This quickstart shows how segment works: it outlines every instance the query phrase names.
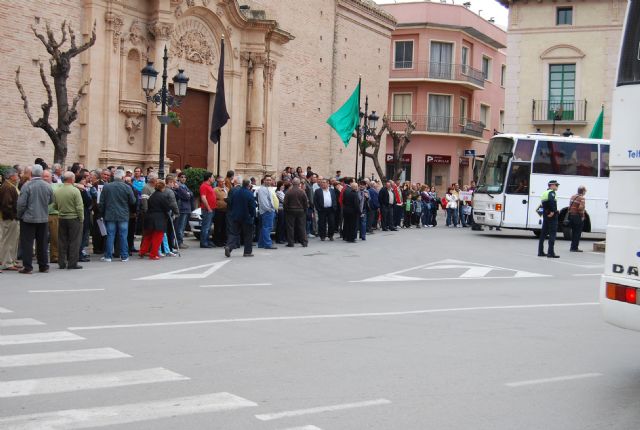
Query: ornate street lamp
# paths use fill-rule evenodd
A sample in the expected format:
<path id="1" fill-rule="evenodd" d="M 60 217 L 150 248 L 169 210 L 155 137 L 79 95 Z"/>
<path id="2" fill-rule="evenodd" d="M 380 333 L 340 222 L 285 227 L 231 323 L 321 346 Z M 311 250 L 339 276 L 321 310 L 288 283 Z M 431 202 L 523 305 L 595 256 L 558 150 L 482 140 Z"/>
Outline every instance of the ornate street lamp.
<path id="1" fill-rule="evenodd" d="M 177 74 L 173 77 L 174 89 L 175 95 L 171 94 L 167 87 L 167 80 L 168 76 L 167 72 L 168 58 L 167 48 L 166 45 L 164 49 L 163 64 L 162 85 L 159 91 L 155 94 L 151 94 L 155 87 L 157 79 L 158 73 L 153 66 L 153 62 L 148 62 L 146 66 L 141 70 L 142 88 L 145 92 L 147 101 L 161 106 L 161 112 L 158 118 L 161 124 L 160 137 L 160 150 L 158 175 L 160 179 L 164 179 L 164 161 L 166 125 L 172 120 L 167 114 L 167 108 L 179 107 L 182 101 L 181 98 L 186 96 L 189 78 L 185 74 L 183 69 L 179 69 Z"/>

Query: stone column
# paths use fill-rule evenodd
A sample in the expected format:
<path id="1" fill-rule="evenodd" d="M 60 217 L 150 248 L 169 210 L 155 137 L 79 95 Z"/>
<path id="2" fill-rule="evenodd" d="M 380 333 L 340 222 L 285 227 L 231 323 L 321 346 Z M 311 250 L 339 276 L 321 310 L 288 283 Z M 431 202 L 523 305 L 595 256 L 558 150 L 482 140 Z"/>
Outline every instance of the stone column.
<path id="1" fill-rule="evenodd" d="M 264 73 L 265 59 L 262 54 L 254 54 L 250 57 L 253 64 L 253 81 L 250 96 L 250 124 L 248 128 L 249 136 L 249 147 L 247 153 L 247 159 L 251 169 L 262 170 L 262 156 L 264 137 L 264 116 L 265 84 Z"/>
<path id="2" fill-rule="evenodd" d="M 124 22 L 123 15 L 110 10 L 105 13 L 105 28 L 108 41 L 105 45 L 105 69 L 107 78 L 104 83 L 104 108 L 103 149 L 107 151 L 107 164 L 113 156 L 113 151 L 117 151 L 118 147 L 118 135 L 119 105 L 120 69 L 120 48 L 122 29 Z"/>
<path id="3" fill-rule="evenodd" d="M 154 67 L 159 73 L 155 88 L 153 94 L 159 91 L 162 84 L 163 58 L 165 45 L 170 48 L 169 43 L 171 34 L 175 24 L 156 20 L 149 24 L 148 29 L 153 38 L 150 45 L 149 60 L 154 62 Z M 159 156 L 160 140 L 160 124 L 157 118 L 161 111 L 161 107 L 157 106 L 153 103 L 149 103 L 147 107 L 146 130 L 145 152 L 153 165 L 157 167 Z M 165 173 L 169 171 L 169 166 L 165 166 Z M 166 157 L 166 141 L 165 143 L 165 159 Z"/>

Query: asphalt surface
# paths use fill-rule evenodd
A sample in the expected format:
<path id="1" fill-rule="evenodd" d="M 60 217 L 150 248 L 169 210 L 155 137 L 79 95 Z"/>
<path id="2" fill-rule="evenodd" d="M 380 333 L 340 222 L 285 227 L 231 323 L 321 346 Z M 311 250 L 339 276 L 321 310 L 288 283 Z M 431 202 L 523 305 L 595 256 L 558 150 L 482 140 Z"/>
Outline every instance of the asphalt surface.
<path id="1" fill-rule="evenodd" d="M 356 244 L 311 240 L 308 248 L 254 249 L 255 258 L 243 258 L 238 250 L 227 260 L 222 249 L 199 249 L 193 240 L 180 258 L 104 263 L 94 260 L 79 271 L 52 270 L 49 274 L 20 275 L 6 272 L 0 275 L 0 429 L 41 429 L 102 428 L 133 429 L 298 429 L 303 430 L 417 429 L 636 429 L 640 420 L 640 334 L 605 325 L 597 305 L 599 277 L 604 259 L 602 253 L 568 253 L 569 242 L 557 241 L 558 261 L 536 257 L 537 243 L 531 232 L 478 232 L 440 227 L 392 233 L 379 232 Z M 587 239 L 580 247 L 590 251 L 593 242 Z"/>

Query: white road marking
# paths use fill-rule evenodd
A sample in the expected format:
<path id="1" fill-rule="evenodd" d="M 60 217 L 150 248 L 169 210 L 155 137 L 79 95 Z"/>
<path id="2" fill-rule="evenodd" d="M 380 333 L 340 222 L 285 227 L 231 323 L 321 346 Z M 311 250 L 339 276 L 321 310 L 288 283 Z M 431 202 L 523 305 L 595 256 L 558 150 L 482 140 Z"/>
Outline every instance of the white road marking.
<path id="1" fill-rule="evenodd" d="M 80 375 L 21 380 L 5 381 L 0 381 L 0 398 L 14 397 L 75 391 L 126 386 L 173 381 L 188 380 L 189 378 L 179 374 L 163 368 L 151 368 L 139 370 L 97 374 Z"/>
<path id="2" fill-rule="evenodd" d="M 2 307 L 0 307 L 0 313 L 13 313 L 13 311 Z"/>
<path id="3" fill-rule="evenodd" d="M 7 327 L 26 326 L 30 326 L 47 325 L 40 321 L 30 318 L 19 318 L 17 319 L 0 319 L 0 327 Z"/>
<path id="4" fill-rule="evenodd" d="M 188 279 L 204 279 L 212 274 L 231 260 L 222 261 L 198 266 L 189 267 L 182 269 L 153 275 L 134 279 L 135 280 L 165 280 Z M 209 268 L 202 273 L 183 273 L 202 268 Z"/>
<path id="5" fill-rule="evenodd" d="M 469 279 L 507 279 L 520 278 L 549 277 L 550 275 L 535 273 L 514 269 L 476 263 L 466 262 L 452 259 L 443 260 L 381 275 L 357 281 L 349 281 L 352 282 L 400 282 L 417 281 L 440 280 Z M 428 278 L 402 275 L 404 273 L 419 270 L 449 270 L 452 269 L 468 269 L 457 277 Z M 485 276 L 494 270 L 512 272 L 513 276 L 497 277 L 493 277 Z"/>
<path id="6" fill-rule="evenodd" d="M 257 406 L 255 403 L 229 393 L 222 392 L 209 394 L 174 398 L 163 400 L 113 406 L 107 406 L 83 409 L 75 409 L 16 416 L 0 417 L 0 428 L 7 430 L 65 430 L 109 426 L 188 415 L 217 412 Z"/>
<path id="7" fill-rule="evenodd" d="M 98 288 L 94 289 L 71 289 L 49 290 L 28 290 L 29 293 L 57 293 L 76 292 L 86 292 L 99 291 L 103 291 L 106 289 L 102 288 Z"/>
<path id="8" fill-rule="evenodd" d="M 295 427 L 284 429 L 285 430 L 323 430 L 318 427 L 311 425 L 304 425 L 306 426 Z"/>
<path id="9" fill-rule="evenodd" d="M 200 288 L 214 288 L 233 287 L 238 287 L 259 286 L 270 286 L 273 284 L 269 283 L 250 283 L 246 284 L 230 284 L 208 285 L 201 285 Z"/>
<path id="10" fill-rule="evenodd" d="M 542 258 L 538 257 L 534 254 L 514 253 L 514 254 L 532 258 L 536 258 L 541 261 L 547 261 L 555 263 L 560 264 L 578 267 L 585 268 L 601 268 L 605 266 L 602 264 L 580 264 L 572 263 L 564 261 L 558 261 L 558 259 Z"/>
<path id="11" fill-rule="evenodd" d="M 80 362 L 110 359 L 129 358 L 131 356 L 112 348 L 94 348 L 88 349 L 63 351 L 40 353 L 5 355 L 0 357 L 0 368 L 30 366 L 50 364 Z"/>
<path id="12" fill-rule="evenodd" d="M 604 274 L 602 273 L 587 273 L 585 274 L 574 274 L 571 276 L 578 277 L 584 277 L 597 276 L 601 276 Z"/>
<path id="13" fill-rule="evenodd" d="M 25 334 L 13 335 L 0 335 L 0 345 L 6 346 L 7 345 L 13 345 L 37 343 L 44 343 L 66 341 L 84 340 L 84 338 L 72 333 L 65 331 L 60 331 L 56 332 L 49 332 Z"/>
<path id="14" fill-rule="evenodd" d="M 364 313 L 308 315 L 271 317 L 242 318 L 230 319 L 202 320 L 147 323 L 88 326 L 69 327 L 68 330 L 76 331 L 89 330 L 116 329 L 131 328 L 176 326 L 191 325 L 235 323 L 299 320 L 330 319 L 350 318 L 373 317 L 404 316 L 436 313 L 457 312 L 487 310 L 502 310 L 525 309 L 570 307 L 591 306 L 598 306 L 599 302 L 586 302 L 580 303 L 539 304 L 531 305 L 493 306 L 476 307 L 433 309 L 390 312 Z"/>
<path id="15" fill-rule="evenodd" d="M 275 413 L 255 415 L 257 419 L 264 421 L 268 421 L 282 418 L 293 417 L 311 414 L 316 414 L 325 412 L 342 410 L 365 407 L 388 404 L 392 402 L 384 398 L 375 400 L 352 403 L 317 407 L 305 409 L 286 411 Z"/>
<path id="16" fill-rule="evenodd" d="M 558 382 L 573 380 L 588 378 L 598 377 L 603 375 L 600 373 L 587 373 L 583 374 L 580 374 L 563 376 L 550 378 L 522 381 L 508 383 L 504 384 L 509 387 L 517 387 L 540 384 Z"/>

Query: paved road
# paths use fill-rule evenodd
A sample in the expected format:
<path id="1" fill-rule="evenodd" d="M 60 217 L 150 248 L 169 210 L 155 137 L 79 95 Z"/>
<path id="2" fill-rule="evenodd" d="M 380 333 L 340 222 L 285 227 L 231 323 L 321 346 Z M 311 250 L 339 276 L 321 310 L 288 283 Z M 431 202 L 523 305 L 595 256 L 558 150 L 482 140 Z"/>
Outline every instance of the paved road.
<path id="1" fill-rule="evenodd" d="M 535 257 L 536 241 L 530 233 L 480 232 L 439 228 L 370 235 L 366 243 L 320 242 L 313 238 L 309 247 L 255 252 L 256 258 L 246 259 L 237 254 L 225 260 L 222 250 L 187 249 L 182 258 L 86 264 L 83 271 L 59 271 L 29 276 L 6 273 L 0 275 L 0 429 L 61 429 L 101 427 L 123 429 L 249 429 L 348 430 L 371 429 L 636 429 L 640 416 L 640 376 L 638 335 L 603 324 L 597 304 L 598 274 L 602 271 L 603 255 L 593 253 L 569 254 L 567 242 L 558 242 L 559 261 Z"/>

